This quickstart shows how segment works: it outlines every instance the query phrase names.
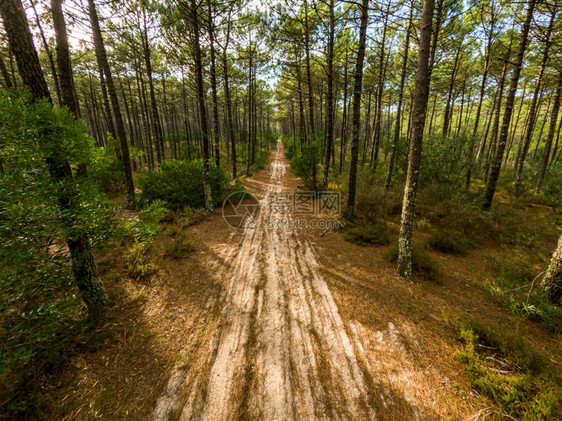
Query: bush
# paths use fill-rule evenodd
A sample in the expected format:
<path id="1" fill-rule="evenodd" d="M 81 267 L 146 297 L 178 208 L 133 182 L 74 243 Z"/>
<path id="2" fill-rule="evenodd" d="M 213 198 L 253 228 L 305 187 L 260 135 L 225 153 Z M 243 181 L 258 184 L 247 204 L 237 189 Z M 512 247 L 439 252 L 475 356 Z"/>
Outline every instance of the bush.
<path id="1" fill-rule="evenodd" d="M 553 374 L 554 370 L 547 362 L 543 356 L 530 349 L 520 336 L 497 332 L 481 324 L 477 321 L 460 319 L 455 326 L 461 339 L 465 344 L 464 350 L 457 353 L 457 358 L 466 365 L 466 375 L 472 385 L 491 398 L 512 418 L 531 420 L 556 420 L 562 409 L 562 396 L 559 379 Z M 500 364 L 499 368 L 489 367 L 494 364 Z M 493 351 L 492 355 L 488 356 L 488 351 Z"/>
<path id="2" fill-rule="evenodd" d="M 203 184 L 203 160 L 194 160 L 189 162 L 180 160 L 174 160 L 161 163 L 160 171 L 150 173 L 139 181 L 142 190 L 141 199 L 148 203 L 158 200 L 164 201 L 169 209 L 178 210 L 188 206 L 196 208 L 201 208 L 205 206 Z M 210 174 L 211 192 L 214 206 L 221 205 L 227 185 L 227 179 L 222 169 L 217 167 L 214 163 L 210 161 Z"/>
<path id="3" fill-rule="evenodd" d="M 77 177 L 60 182 L 53 180 L 46 163 L 46 158 L 55 154 L 59 159 L 68 161 L 74 169 L 80 164 L 90 164 L 94 147 L 83 121 L 77 120 L 65 109 L 53 108 L 46 100 L 33 102 L 29 95 L 17 96 L 0 90 L 0 238 L 0 359 L 0 413 L 8 419 L 27 418 L 39 419 L 44 392 L 38 379 L 46 373 L 64 364 L 65 351 L 72 346 L 74 337 L 85 327 L 83 308 L 75 283 L 65 243 L 66 239 L 85 234 L 89 236 L 96 247 L 112 236 L 113 225 L 110 217 L 113 211 L 104 198 L 100 196 L 89 178 Z M 80 205 L 62 214 L 57 200 L 61 189 L 70 190 L 80 200 Z"/>
<path id="4" fill-rule="evenodd" d="M 346 233 L 344 237 L 345 240 L 357 245 L 363 246 L 370 245 L 375 245 L 379 246 L 388 244 L 389 242 L 387 224 L 379 221 L 373 224 L 369 224 L 365 226 L 352 226 L 346 229 Z"/>
<path id="5" fill-rule="evenodd" d="M 320 160 L 321 150 L 319 141 L 311 141 L 307 144 L 303 145 L 302 152 L 297 149 L 291 159 L 291 171 L 296 175 L 302 178 L 306 186 L 315 190 L 318 178 L 318 163 Z"/>
<path id="6" fill-rule="evenodd" d="M 118 238 L 120 238 L 122 243 L 125 244 L 150 243 L 162 229 L 160 223 L 166 215 L 167 210 L 164 206 L 166 203 L 160 200 L 155 200 L 144 209 L 140 211 L 138 215 L 125 219 L 120 229 Z"/>
<path id="7" fill-rule="evenodd" d="M 412 244 L 412 269 L 413 273 L 419 276 L 423 280 L 436 282 L 439 281 L 439 272 L 437 263 L 432 259 L 425 247 L 415 242 Z M 388 247 L 384 255 L 385 260 L 395 264 L 398 260 L 398 243 L 394 243 Z"/>
<path id="8" fill-rule="evenodd" d="M 116 192 L 124 190 L 124 174 L 122 165 L 115 155 L 113 155 L 104 148 L 103 147 L 94 149 L 95 158 L 88 170 L 88 176 L 97 183 L 101 191 L 108 193 L 112 192 Z"/>
<path id="9" fill-rule="evenodd" d="M 444 229 L 446 230 L 438 230 L 434 232 L 428 240 L 429 247 L 444 253 L 455 254 L 465 254 L 472 245 L 470 241 L 463 235 L 454 231 Z"/>
<path id="10" fill-rule="evenodd" d="M 195 247 L 185 234 L 181 233 L 175 238 L 171 238 L 167 243 L 165 247 L 165 255 L 173 259 L 179 259 L 183 257 L 187 254 L 195 251 Z"/>

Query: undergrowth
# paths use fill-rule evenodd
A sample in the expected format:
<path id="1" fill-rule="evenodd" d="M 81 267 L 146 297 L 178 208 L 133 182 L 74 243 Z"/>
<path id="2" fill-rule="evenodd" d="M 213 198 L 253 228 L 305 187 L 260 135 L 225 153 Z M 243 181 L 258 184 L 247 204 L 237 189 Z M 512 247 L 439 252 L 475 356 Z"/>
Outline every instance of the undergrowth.
<path id="1" fill-rule="evenodd" d="M 440 277 L 439 270 L 437 262 L 432 258 L 426 248 L 422 245 L 416 242 L 413 242 L 412 247 L 412 272 L 425 281 L 440 282 Z M 384 259 L 392 263 L 396 263 L 398 259 L 398 244 L 393 242 L 386 250 L 384 254 Z"/>
<path id="2" fill-rule="evenodd" d="M 445 253 L 452 254 L 465 254 L 469 249 L 474 247 L 472 242 L 464 235 L 452 230 L 443 229 L 433 232 L 433 233 L 428 240 L 428 245 L 435 250 Z"/>
<path id="3" fill-rule="evenodd" d="M 489 298 L 503 306 L 513 313 L 522 318 L 531 320 L 542 324 L 548 331 L 556 333 L 562 332 L 562 311 L 559 306 L 554 305 L 549 301 L 548 296 L 540 284 L 542 273 L 535 269 L 528 254 L 520 249 L 516 248 L 511 254 L 502 260 L 492 259 L 491 268 L 495 275 L 495 279 L 484 282 L 483 288 Z M 545 261 L 541 266 L 546 267 L 547 263 Z"/>
<path id="4" fill-rule="evenodd" d="M 353 225 L 346 227 L 346 232 L 344 238 L 347 241 L 360 246 L 374 245 L 379 246 L 385 245 L 389 243 L 388 230 L 386 223 L 382 221 L 379 221 L 375 223 L 369 223 L 363 226 Z"/>
<path id="5" fill-rule="evenodd" d="M 543 356 L 530 348 L 521 336 L 494 330 L 473 319 L 459 318 L 452 322 L 464 346 L 463 350 L 458 352 L 456 357 L 465 364 L 466 377 L 474 387 L 497 403 L 502 412 L 496 415 L 525 420 L 556 420 L 562 410 L 562 389 L 554 368 Z"/>

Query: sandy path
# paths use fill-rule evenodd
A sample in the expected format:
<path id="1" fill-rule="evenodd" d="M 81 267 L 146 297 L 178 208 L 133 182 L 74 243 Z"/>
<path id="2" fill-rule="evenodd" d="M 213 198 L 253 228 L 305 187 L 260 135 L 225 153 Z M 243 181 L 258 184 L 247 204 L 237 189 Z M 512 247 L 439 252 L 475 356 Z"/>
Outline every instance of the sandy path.
<path id="1" fill-rule="evenodd" d="M 288 163 L 284 158 L 280 141 L 270 166 L 270 180 L 264 187 L 259 218 L 255 226 L 244 231 L 238 251 L 228 251 L 232 259 L 230 269 L 217 272 L 217 276 L 232 277 L 221 317 L 221 328 L 201 354 L 198 369 L 177 367 L 153 414 L 155 419 L 178 419 L 229 420 L 241 418 L 270 420 L 357 419 L 373 419 L 377 416 L 366 374 L 355 352 L 356 346 L 350 338 L 329 288 L 320 273 L 318 262 L 311 244 L 298 230 L 288 230 L 284 227 L 269 228 L 266 223 L 273 217 L 270 209 L 271 193 L 282 191 L 285 178 L 288 174 Z"/>

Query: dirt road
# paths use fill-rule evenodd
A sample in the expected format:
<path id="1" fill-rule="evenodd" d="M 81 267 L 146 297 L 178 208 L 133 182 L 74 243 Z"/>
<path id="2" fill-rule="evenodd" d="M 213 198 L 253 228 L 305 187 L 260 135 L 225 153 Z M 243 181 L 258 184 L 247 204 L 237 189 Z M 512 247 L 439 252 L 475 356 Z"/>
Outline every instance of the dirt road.
<path id="1" fill-rule="evenodd" d="M 432 418 L 427 411 L 416 407 L 417 397 L 423 385 L 423 374 L 415 371 L 401 340 L 401 334 L 391 321 L 382 331 L 368 331 L 357 322 L 344 322 L 334 298 L 319 266 L 317 252 L 302 230 L 289 230 L 282 226 L 267 227 L 271 217 L 271 193 L 289 189 L 289 179 L 293 179 L 280 141 L 268 168 L 269 177 L 255 183 L 253 191 L 260 200 L 261 210 L 256 225 L 240 233 L 231 233 L 232 242 L 221 250 L 225 264 L 216 267 L 216 279 L 230 279 L 229 286 L 221 299 L 217 327 L 197 350 L 186 350 L 185 359 L 173 369 L 166 388 L 158 401 L 152 417 L 157 420 L 180 419 L 224 420 L 245 419 L 281 420 L 349 419 L 358 420 L 390 418 L 388 407 L 398 408 L 405 418 Z M 391 394 L 385 383 L 400 391 Z"/>

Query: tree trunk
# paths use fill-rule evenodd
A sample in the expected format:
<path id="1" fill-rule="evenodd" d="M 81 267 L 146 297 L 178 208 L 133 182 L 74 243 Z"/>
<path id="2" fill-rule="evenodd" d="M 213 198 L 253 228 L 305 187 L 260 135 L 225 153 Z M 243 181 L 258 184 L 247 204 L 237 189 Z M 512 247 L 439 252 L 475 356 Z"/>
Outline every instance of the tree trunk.
<path id="1" fill-rule="evenodd" d="M 343 163 L 345 159 L 345 154 L 347 139 L 347 131 L 348 109 L 347 99 L 348 89 L 347 85 L 348 83 L 348 62 L 347 51 L 346 49 L 344 68 L 343 104 L 342 127 L 341 135 L 340 140 L 340 167 L 339 169 L 341 174 L 343 170 Z"/>
<path id="2" fill-rule="evenodd" d="M 194 60 L 198 102 L 199 104 L 203 149 L 203 168 L 205 207 L 208 212 L 213 211 L 213 204 L 210 181 L 209 156 L 209 141 L 206 110 L 205 107 L 205 96 L 203 80 L 199 27 L 198 7 L 196 0 L 190 0 L 190 5 L 191 21 L 194 39 Z"/>
<path id="3" fill-rule="evenodd" d="M 332 152 L 334 125 L 334 100 L 333 96 L 334 62 L 334 34 L 335 28 L 334 5 L 334 0 L 330 0 L 329 7 L 329 26 L 327 60 L 327 128 L 325 136 L 325 154 L 322 189 L 326 191 L 328 187 L 329 165 Z"/>
<path id="4" fill-rule="evenodd" d="M 23 6 L 18 0 L 1 0 L 0 5 L 0 11 L 11 48 L 16 58 L 17 63 L 23 82 L 29 88 L 34 100 L 40 100 L 44 98 L 52 102 L 33 42 Z M 82 233 L 66 239 L 71 258 L 74 277 L 82 298 L 87 306 L 89 313 L 93 318 L 97 318 L 106 302 L 106 295 L 97 268 L 87 236 Z M 77 212 L 80 207 L 72 178 L 72 172 L 70 164 L 55 151 L 56 146 L 45 144 L 47 155 L 46 161 L 51 177 L 62 186 L 58 198 L 59 207 L 64 224 L 69 228 L 77 225 L 76 216 Z M 45 132 L 45 138 L 50 135 Z"/>
<path id="5" fill-rule="evenodd" d="M 400 80 L 398 102 L 396 114 L 396 120 L 392 147 L 390 156 L 388 172 L 385 183 L 385 188 L 388 192 L 390 188 L 396 151 L 400 136 L 401 124 L 401 115 L 406 75 L 408 66 L 408 60 L 410 36 L 414 7 L 413 0 L 411 0 L 409 13 L 408 24 L 406 31 L 406 35 L 403 59 Z"/>
<path id="6" fill-rule="evenodd" d="M 56 54 L 60 83 L 61 96 L 63 105 L 68 107 L 78 119 L 81 116 L 79 104 L 75 88 L 67 34 L 64 18 L 61 5 L 61 0 L 51 0 L 51 10 L 55 32 L 56 42 Z"/>
<path id="7" fill-rule="evenodd" d="M 382 99 L 385 81 L 385 52 L 388 23 L 391 1 L 388 0 L 385 16 L 384 15 L 383 32 L 380 47 L 379 58 L 378 79 L 375 106 L 376 104 L 375 119 L 373 138 L 373 151 L 371 159 L 371 165 L 376 168 L 378 161 L 379 148 L 381 139 L 382 111 Z"/>
<path id="8" fill-rule="evenodd" d="M 559 72 L 558 83 L 556 94 L 550 119 L 551 119 L 542 159 L 535 189 L 535 194 L 539 193 L 546 171 L 549 159 L 557 123 L 562 93 L 562 72 Z"/>
<path id="9" fill-rule="evenodd" d="M 33 10 L 36 21 L 37 26 L 39 30 L 40 36 L 47 55 L 52 74 L 55 87 L 55 91 L 57 98 L 59 106 L 63 107 L 63 100 L 62 100 L 60 84 L 57 70 L 55 66 L 55 63 L 51 49 L 50 49 L 46 38 L 35 6 L 35 2 L 32 0 L 30 2 Z"/>
<path id="10" fill-rule="evenodd" d="M 217 167 L 220 167 L 220 142 L 218 107 L 217 90 L 216 73 L 215 58 L 214 35 L 214 27 L 211 4 L 213 2 L 209 1 L 208 6 L 208 24 L 209 28 L 208 29 L 210 45 L 210 76 L 212 93 L 213 107 L 213 131 L 215 154 L 215 162 Z"/>
<path id="11" fill-rule="evenodd" d="M 490 207 L 496 190 L 507 139 L 509 126 L 512 114 L 514 101 L 520 74 L 523 59 L 527 43 L 529 30 L 532 18 L 536 0 L 529 0 L 526 14 L 526 18 L 523 27 L 520 38 L 517 55 L 514 65 L 514 70 L 511 81 L 510 90 L 507 98 L 498 146 L 489 179 L 484 200 L 483 208 L 487 211 Z"/>
<path id="12" fill-rule="evenodd" d="M 151 104 L 152 122 L 154 129 L 156 143 L 157 159 L 158 163 L 165 159 L 164 140 L 163 135 L 156 99 L 152 71 L 151 51 L 148 39 L 148 33 L 146 19 L 146 13 L 143 7 L 142 11 L 143 13 L 143 34 L 142 38 L 147 77 L 148 79 L 150 98 Z"/>
<path id="13" fill-rule="evenodd" d="M 227 28 L 226 39 L 224 47 L 223 56 L 224 86 L 227 117 L 226 124 L 227 122 L 227 131 L 231 146 L 231 151 L 232 169 L 233 179 L 236 179 L 237 175 L 237 168 L 236 145 L 232 109 L 232 103 L 229 82 L 228 61 L 227 50 L 230 38 L 230 29 L 231 21 L 229 16 L 227 20 Z"/>
<path id="14" fill-rule="evenodd" d="M 308 1 L 304 0 L 304 15 L 305 23 L 304 27 L 305 35 L 305 49 L 306 71 L 307 80 L 309 109 L 310 127 L 310 132 L 313 138 L 315 138 L 315 131 L 314 110 L 313 89 L 311 76 L 310 55 L 310 33 L 308 17 Z M 332 37 L 333 35 L 333 29 L 332 31 Z"/>
<path id="15" fill-rule="evenodd" d="M 4 85 L 6 89 L 12 89 L 13 85 L 8 71 L 4 61 L 1 55 L 0 56 L 0 70 L 2 74 L 4 81 Z"/>
<path id="16" fill-rule="evenodd" d="M 129 150 L 122 116 L 115 87 L 106 54 L 105 47 L 100 27 L 96 8 L 93 0 L 88 1 L 90 19 L 93 32 L 95 50 L 98 63 L 105 76 L 116 124 L 117 134 L 120 143 L 121 157 L 124 172 L 127 201 L 127 209 L 135 209 L 134 184 L 132 174 Z"/>
<path id="17" fill-rule="evenodd" d="M 429 63 L 432 26 L 434 7 L 434 0 L 424 0 L 421 22 L 418 63 L 415 82 L 414 105 L 413 103 L 414 117 L 409 152 L 407 176 L 404 195 L 398 245 L 399 245 L 397 273 L 402 277 L 410 278 L 412 269 L 412 246 L 413 226 L 418 184 L 421 157 L 422 145 L 429 93 L 430 81 L 431 76 Z"/>
<path id="18" fill-rule="evenodd" d="M 469 141 L 468 160 L 465 189 L 469 192 L 471 182 L 472 170 L 474 162 L 474 148 L 478 131 L 482 106 L 486 85 L 490 62 L 491 46 L 494 33 L 495 19 L 495 15 L 492 11 L 492 20 L 485 53 L 485 59 L 484 68 L 478 103 L 477 107 L 473 132 Z M 459 131 L 460 129 L 460 122 L 459 124 Z"/>
<path id="19" fill-rule="evenodd" d="M 543 288 L 547 291 L 550 301 L 554 304 L 559 304 L 562 297 L 562 234 L 559 238 L 557 247 L 552 257 L 551 262 L 542 281 Z"/>
<path id="20" fill-rule="evenodd" d="M 368 20 L 368 12 L 369 0 L 362 0 L 361 9 L 361 19 L 359 40 L 358 45 L 356 66 L 354 78 L 352 121 L 352 128 L 351 151 L 349 180 L 348 185 L 348 194 L 345 215 L 348 220 L 352 222 L 354 214 L 356 190 L 358 163 L 361 101 L 362 90 L 363 68 L 365 53 L 366 36 Z"/>
<path id="21" fill-rule="evenodd" d="M 541 89 L 541 85 L 545 68 L 549 59 L 549 53 L 551 44 L 550 40 L 556 15 L 556 8 L 552 13 L 546 36 L 545 45 L 541 65 L 540 65 L 535 84 L 535 89 L 530 107 L 528 113 L 529 117 L 529 121 L 526 127 L 525 136 L 519 147 L 517 163 L 515 170 L 515 194 L 518 195 L 521 193 L 521 180 L 525 159 L 531 142 L 536 120 L 537 101 L 539 93 Z"/>
<path id="22" fill-rule="evenodd" d="M 453 93 L 458 64 L 462 48 L 463 41 L 461 39 L 461 44 L 458 48 L 456 53 L 453 67 L 451 75 L 450 83 L 447 96 L 445 109 L 444 113 L 442 135 L 443 137 L 447 137 L 449 132 L 450 119 L 451 107 L 451 100 Z"/>

